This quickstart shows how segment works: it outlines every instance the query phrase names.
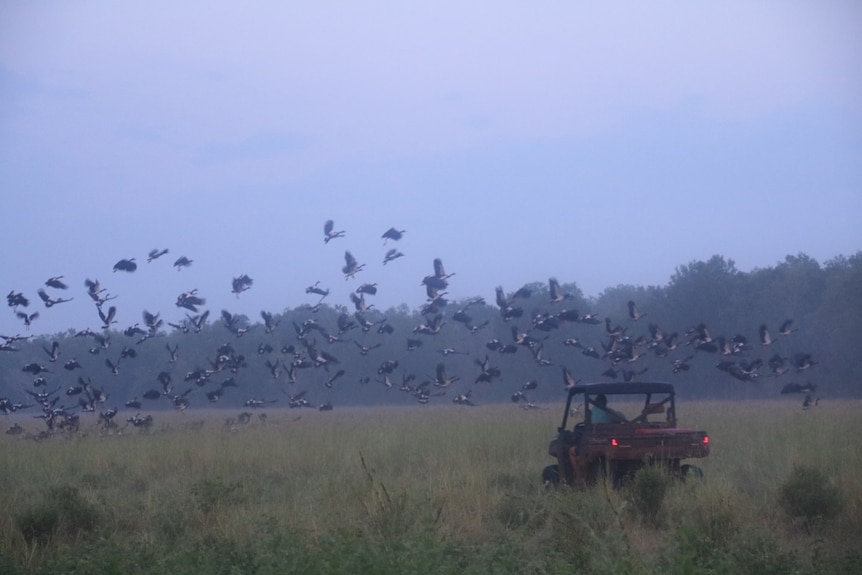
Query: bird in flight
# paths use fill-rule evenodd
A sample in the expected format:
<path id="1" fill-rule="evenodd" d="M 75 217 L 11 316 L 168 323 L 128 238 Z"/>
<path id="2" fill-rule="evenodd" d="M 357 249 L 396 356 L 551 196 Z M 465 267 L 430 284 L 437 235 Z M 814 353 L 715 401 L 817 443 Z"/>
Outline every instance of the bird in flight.
<path id="1" fill-rule="evenodd" d="M 176 260 L 173 265 L 175 267 L 179 270 L 178 271 L 185 267 L 190 267 L 193 261 L 185 256 L 182 256 Z"/>
<path id="2" fill-rule="evenodd" d="M 646 316 L 646 313 L 641 313 L 638 309 L 634 301 L 630 299 L 627 303 L 629 316 L 632 320 L 637 321 L 642 317 Z"/>
<path id="3" fill-rule="evenodd" d="M 46 308 L 49 308 L 57 304 L 71 301 L 75 298 L 54 298 L 49 295 L 45 290 L 40 288 L 37 292 L 40 298 L 43 302 Z"/>
<path id="4" fill-rule="evenodd" d="M 345 276 L 345 280 L 355 277 L 355 274 L 362 270 L 366 264 L 358 264 L 356 258 L 352 255 L 350 251 L 345 251 L 345 264 L 342 268 L 342 272 L 343 272 Z"/>
<path id="5" fill-rule="evenodd" d="M 388 240 L 397 241 L 401 239 L 406 230 L 399 230 L 391 226 L 387 231 L 383 233 L 381 237 L 384 241 L 384 246 Z"/>
<path id="6" fill-rule="evenodd" d="M 324 227 L 324 242 L 327 243 L 331 240 L 340 237 L 344 237 L 345 233 L 345 230 L 335 231 L 334 228 L 334 221 L 330 219 L 325 222 Z"/>
<path id="7" fill-rule="evenodd" d="M 113 272 L 120 271 L 133 272 L 137 269 L 137 265 L 135 262 L 135 258 L 131 258 L 129 259 L 122 259 L 117 262 L 113 267 Z"/>
<path id="8" fill-rule="evenodd" d="M 771 345 L 774 341 L 766 325 L 764 324 L 759 327 L 759 335 L 761 344 L 765 346 Z"/>
<path id="9" fill-rule="evenodd" d="M 61 281 L 64 276 L 56 276 L 48 279 L 45 283 L 46 287 L 51 287 L 57 289 L 66 289 L 69 287 L 62 281 Z"/>
<path id="10" fill-rule="evenodd" d="M 232 293 L 236 293 L 238 298 L 240 293 L 249 289 L 253 283 L 253 279 L 248 276 L 246 273 L 238 277 L 234 277 L 232 281 Z"/>
<path id="11" fill-rule="evenodd" d="M 168 253 L 169 249 L 163 249 L 161 250 L 157 249 L 153 249 L 148 253 L 147 264 L 154 260 Z"/>
<path id="12" fill-rule="evenodd" d="M 14 313 L 19 319 L 23 320 L 24 324 L 28 330 L 33 320 L 37 319 L 39 316 L 39 312 L 35 312 L 29 315 L 25 312 L 18 311 Z"/>

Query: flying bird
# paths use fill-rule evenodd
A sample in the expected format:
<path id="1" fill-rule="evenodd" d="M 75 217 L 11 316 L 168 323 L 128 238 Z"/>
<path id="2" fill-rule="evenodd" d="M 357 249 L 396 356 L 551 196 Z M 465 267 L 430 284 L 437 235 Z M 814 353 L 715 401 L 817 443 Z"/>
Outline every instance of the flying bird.
<path id="1" fill-rule="evenodd" d="M 563 292 L 561 286 L 556 278 L 549 278 L 549 287 L 550 301 L 552 304 L 559 303 L 565 300 L 573 298 L 572 297 L 571 293 Z"/>
<path id="2" fill-rule="evenodd" d="M 344 237 L 345 233 L 345 230 L 338 231 L 334 231 L 334 221 L 330 219 L 325 222 L 324 227 L 324 242 L 327 243 L 331 240 L 340 237 Z"/>
<path id="3" fill-rule="evenodd" d="M 345 259 L 345 264 L 342 268 L 342 272 L 344 273 L 345 279 L 352 278 L 360 271 L 364 268 L 365 264 L 359 264 L 350 251 L 345 251 L 344 257 Z"/>
<path id="4" fill-rule="evenodd" d="M 114 376 L 118 375 L 119 372 L 120 358 L 117 359 L 116 363 L 111 361 L 108 357 L 105 360 L 105 364 L 111 371 Z"/>
<path id="5" fill-rule="evenodd" d="M 442 314 L 438 314 L 431 318 L 426 318 L 425 323 L 420 324 L 413 329 L 413 333 L 418 333 L 426 335 L 434 335 L 438 334 L 445 323 Z"/>
<path id="6" fill-rule="evenodd" d="M 33 320 L 37 319 L 39 316 L 39 312 L 35 312 L 28 315 L 27 313 L 18 311 L 14 313 L 19 319 L 23 320 L 24 324 L 28 330 Z"/>
<path id="7" fill-rule="evenodd" d="M 203 298 L 197 296 L 197 289 L 193 289 L 182 293 L 177 297 L 176 306 L 184 308 L 194 313 L 197 313 L 197 306 L 204 305 L 207 301 Z"/>
<path id="8" fill-rule="evenodd" d="M 357 312 L 362 313 L 374 306 L 372 305 L 366 305 L 364 295 L 358 295 L 352 291 L 349 296 Z"/>
<path id="9" fill-rule="evenodd" d="M 464 394 L 460 394 L 453 398 L 453 403 L 460 405 L 474 406 L 476 405 L 471 399 L 472 390 L 471 390 Z"/>
<path id="10" fill-rule="evenodd" d="M 101 294 L 104 290 L 104 288 L 101 288 L 99 280 L 92 280 L 88 278 L 84 282 L 89 295 L 95 302 L 99 303 L 101 299 Z"/>
<path id="11" fill-rule="evenodd" d="M 64 276 L 56 276 L 48 279 L 45 283 L 46 286 L 57 289 L 66 289 L 69 287 L 65 283 L 61 281 Z"/>
<path id="12" fill-rule="evenodd" d="M 172 349 L 169 344 L 166 344 L 166 348 L 170 356 L 169 363 L 175 363 L 178 358 L 178 344 Z"/>
<path id="13" fill-rule="evenodd" d="M 786 365 L 786 359 L 779 354 L 774 354 L 767 362 L 769 367 L 772 372 L 773 376 L 777 377 L 782 375 L 790 370 Z"/>
<path id="14" fill-rule="evenodd" d="M 442 388 L 447 388 L 453 383 L 461 379 L 457 376 L 451 376 L 447 375 L 444 364 L 441 362 L 436 365 L 436 376 L 434 382 L 435 387 Z"/>
<path id="15" fill-rule="evenodd" d="M 157 249 L 153 249 L 148 253 L 147 264 L 154 260 L 168 253 L 169 249 L 163 249 L 161 250 Z"/>
<path id="16" fill-rule="evenodd" d="M 566 367 L 562 367 L 562 373 L 565 389 L 568 390 L 576 386 L 579 382 L 579 380 L 576 380 L 570 371 Z"/>
<path id="17" fill-rule="evenodd" d="M 783 386 L 780 394 L 803 393 L 811 393 L 815 391 L 818 385 L 807 382 L 805 384 L 793 383 L 789 383 Z"/>
<path id="18" fill-rule="evenodd" d="M 360 354 L 364 356 L 368 354 L 372 350 L 382 346 L 382 344 L 378 342 L 370 346 L 366 346 L 354 340 L 355 345 L 360 349 Z"/>
<path id="19" fill-rule="evenodd" d="M 813 399 L 810 394 L 805 396 L 802 406 L 802 410 L 806 410 L 813 406 L 816 407 L 819 403 L 819 398 Z"/>
<path id="20" fill-rule="evenodd" d="M 106 314 L 100 305 L 98 305 L 97 308 L 98 313 L 103 323 L 102 329 L 109 329 L 111 324 L 116 323 L 115 316 L 117 311 L 115 306 L 110 306 Z"/>
<path id="21" fill-rule="evenodd" d="M 765 346 L 771 345 L 775 341 L 772 337 L 766 325 L 762 324 L 759 329 L 759 335 L 761 344 Z"/>
<path id="22" fill-rule="evenodd" d="M 135 258 L 131 258 L 129 259 L 122 259 L 117 262 L 113 267 L 114 272 L 118 271 L 133 272 L 137 270 L 137 265 L 135 262 Z"/>
<path id="23" fill-rule="evenodd" d="M 327 388 L 332 388 L 335 381 L 346 374 L 345 369 L 340 369 L 324 383 Z"/>
<path id="24" fill-rule="evenodd" d="M 54 362 L 58 360 L 60 353 L 60 345 L 58 341 L 54 340 L 52 343 L 51 349 L 49 349 L 44 345 L 42 345 L 43 350 L 47 353 L 49 357 L 49 361 Z"/>
<path id="25" fill-rule="evenodd" d="M 385 232 L 381 236 L 384 241 L 384 246 L 388 240 L 397 241 L 401 239 L 406 230 L 398 230 L 392 226 Z"/>
<path id="26" fill-rule="evenodd" d="M 234 277 L 232 281 L 232 293 L 236 293 L 238 298 L 239 294 L 247 290 L 251 287 L 253 283 L 253 279 L 248 276 L 246 273 L 238 277 Z"/>
<path id="27" fill-rule="evenodd" d="M 76 369 L 81 369 L 84 367 L 74 358 L 69 360 L 65 363 L 63 367 L 67 370 L 72 371 Z"/>
<path id="28" fill-rule="evenodd" d="M 402 252 L 394 248 L 390 248 L 386 253 L 384 257 L 383 266 L 390 262 L 400 257 L 402 257 L 405 255 Z"/>
<path id="29" fill-rule="evenodd" d="M 691 367 L 687 362 L 694 358 L 694 355 L 690 355 L 685 358 L 681 359 L 675 359 L 672 364 L 672 373 L 677 374 L 683 371 L 688 371 Z"/>
<path id="30" fill-rule="evenodd" d="M 642 317 L 646 316 L 646 313 L 641 313 L 632 299 L 627 302 L 629 317 L 635 321 L 638 321 Z"/>
<path id="31" fill-rule="evenodd" d="M 319 280 L 312 285 L 306 288 L 305 291 L 307 293 L 313 293 L 321 296 L 321 302 L 330 293 L 330 289 L 324 289 L 319 287 Z"/>
<path id="32" fill-rule="evenodd" d="M 165 322 L 159 318 L 159 313 L 154 314 L 145 310 L 142 313 L 143 320 L 148 329 L 148 333 L 144 334 L 151 337 L 156 335 L 159 329 Z"/>
<path id="33" fill-rule="evenodd" d="M 265 329 L 265 333 L 271 333 L 275 330 L 279 323 L 279 320 L 276 320 L 273 314 L 264 310 L 263 309 L 260 313 L 262 320 L 263 318 Z"/>
<path id="34" fill-rule="evenodd" d="M 476 364 L 480 366 L 481 370 L 480 374 L 475 378 L 474 383 L 490 383 L 495 377 L 500 378 L 501 376 L 501 372 L 499 368 L 492 366 L 488 355 L 486 354 L 484 360 L 475 359 Z"/>
<path id="35" fill-rule="evenodd" d="M 189 259 L 185 256 L 180 256 L 172 265 L 177 268 L 178 271 L 185 267 L 190 267 L 194 260 Z"/>
<path id="36" fill-rule="evenodd" d="M 54 305 L 71 301 L 75 298 L 54 298 L 49 295 L 45 290 L 40 288 L 37 292 L 40 298 L 43 302 L 46 308 L 50 308 Z"/>
<path id="37" fill-rule="evenodd" d="M 433 261 L 434 273 L 434 277 L 441 280 L 447 280 L 451 277 L 455 275 L 455 273 L 446 273 L 443 263 L 441 258 L 435 258 Z"/>
<path id="38" fill-rule="evenodd" d="M 817 363 L 812 358 L 811 353 L 801 353 L 801 352 L 794 355 L 793 362 L 797 372 L 801 372 L 806 370 L 810 368 Z"/>
<path id="39" fill-rule="evenodd" d="M 40 364 L 33 362 L 34 363 L 29 363 L 25 365 L 22 369 L 22 371 L 30 373 L 33 375 L 37 375 L 44 372 L 50 373 L 50 370 Z"/>
<path id="40" fill-rule="evenodd" d="M 29 306 L 29 301 L 22 293 L 11 290 L 7 296 L 7 302 L 9 307 L 15 308 L 19 306 L 25 307 Z"/>
<path id="41" fill-rule="evenodd" d="M 786 336 L 798 330 L 792 326 L 794 319 L 786 319 L 781 325 L 779 329 L 779 335 Z"/>

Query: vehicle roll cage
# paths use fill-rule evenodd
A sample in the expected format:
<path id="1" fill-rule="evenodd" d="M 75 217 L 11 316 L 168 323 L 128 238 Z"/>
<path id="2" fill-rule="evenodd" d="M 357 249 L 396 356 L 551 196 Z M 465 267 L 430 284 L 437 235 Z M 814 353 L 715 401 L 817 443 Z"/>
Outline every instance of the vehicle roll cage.
<path id="1" fill-rule="evenodd" d="M 583 394 L 584 398 L 585 417 L 586 423 L 591 423 L 590 410 L 595 404 L 595 397 L 600 394 L 621 396 L 622 395 L 640 395 L 645 396 L 644 408 L 638 416 L 625 423 L 646 423 L 648 414 L 667 412 L 667 425 L 675 428 L 675 391 L 672 384 L 661 382 L 631 382 L 629 383 L 592 383 L 577 385 L 569 389 L 562 423 L 558 431 L 566 430 L 569 418 L 572 413 L 571 409 L 575 397 Z M 653 394 L 666 396 L 655 403 L 651 402 Z"/>

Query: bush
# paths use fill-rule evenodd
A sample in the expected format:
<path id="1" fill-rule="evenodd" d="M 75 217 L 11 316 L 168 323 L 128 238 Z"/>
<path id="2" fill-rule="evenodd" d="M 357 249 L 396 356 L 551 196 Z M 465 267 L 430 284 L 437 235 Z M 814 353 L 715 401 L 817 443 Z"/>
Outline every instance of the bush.
<path id="1" fill-rule="evenodd" d="M 796 465 L 789 476 L 779 487 L 779 503 L 782 508 L 793 519 L 801 518 L 807 526 L 818 520 L 829 520 L 838 515 L 842 506 L 842 498 L 840 490 L 830 482 L 828 477 L 816 467 Z"/>
<path id="2" fill-rule="evenodd" d="M 655 525 L 659 522 L 659 517 L 669 484 L 669 477 L 665 470 L 656 466 L 648 466 L 638 471 L 634 478 L 628 486 L 626 494 L 627 499 L 638 516 L 647 523 Z"/>
<path id="3" fill-rule="evenodd" d="M 86 532 L 91 532 L 96 528 L 98 521 L 98 513 L 94 506 L 82 497 L 77 487 L 70 485 L 51 488 L 47 491 L 42 502 L 18 514 L 15 518 L 16 524 L 23 535 L 28 542 L 38 541 L 45 542 L 55 535 L 60 534 L 74 537 Z"/>
<path id="4" fill-rule="evenodd" d="M 28 509 L 20 513 L 15 516 L 15 523 L 28 543 L 38 542 L 43 543 L 47 542 L 54 534 L 58 528 L 60 519 L 59 512 L 56 508 L 43 504 Z"/>
<path id="5" fill-rule="evenodd" d="M 213 480 L 205 479 L 198 481 L 191 486 L 191 493 L 199 509 L 205 513 L 211 512 L 223 505 L 241 503 L 244 499 L 242 491 L 244 485 L 240 482 L 236 482 L 226 483 L 218 478 Z"/>

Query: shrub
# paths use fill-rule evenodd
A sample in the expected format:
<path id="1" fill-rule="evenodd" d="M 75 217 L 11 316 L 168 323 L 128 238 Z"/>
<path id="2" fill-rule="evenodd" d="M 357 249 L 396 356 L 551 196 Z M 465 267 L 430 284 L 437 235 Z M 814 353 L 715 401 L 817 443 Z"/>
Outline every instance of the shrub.
<path id="1" fill-rule="evenodd" d="M 793 468 L 790 475 L 779 487 L 779 503 L 783 510 L 792 518 L 801 518 L 807 526 L 818 520 L 829 520 L 835 517 L 840 512 L 842 505 L 842 498 L 840 490 L 830 482 L 828 477 L 816 467 L 798 465 Z"/>
<path id="2" fill-rule="evenodd" d="M 191 493 L 199 509 L 205 513 L 208 513 L 223 505 L 237 503 L 241 503 L 244 498 L 242 492 L 243 484 L 239 482 L 226 483 L 218 479 L 204 479 L 194 483 L 191 487 Z"/>
<path id="3" fill-rule="evenodd" d="M 31 543 L 36 542 L 44 543 L 50 539 L 57 530 L 60 518 L 59 512 L 56 508 L 43 504 L 25 510 L 15 516 L 15 523 L 27 542 Z"/>
<path id="4" fill-rule="evenodd" d="M 93 531 L 96 527 L 98 522 L 98 513 L 95 507 L 81 496 L 77 487 L 69 485 L 50 488 L 47 492 L 42 502 L 18 514 L 15 518 L 16 524 L 28 543 L 35 541 L 44 542 L 50 539 L 55 534 L 74 536 Z"/>
<path id="5" fill-rule="evenodd" d="M 497 504 L 495 515 L 498 521 L 507 528 L 527 528 L 531 530 L 535 530 L 541 527 L 545 524 L 548 515 L 547 510 L 542 507 L 537 505 L 535 500 L 528 498 L 511 495 L 507 495 Z"/>
<path id="6" fill-rule="evenodd" d="M 636 514 L 644 521 L 651 524 L 658 524 L 659 516 L 669 485 L 669 477 L 665 470 L 656 466 L 649 466 L 639 470 L 627 488 L 626 497 Z"/>

